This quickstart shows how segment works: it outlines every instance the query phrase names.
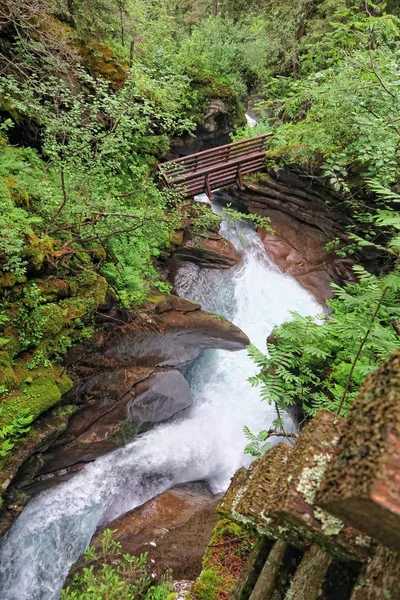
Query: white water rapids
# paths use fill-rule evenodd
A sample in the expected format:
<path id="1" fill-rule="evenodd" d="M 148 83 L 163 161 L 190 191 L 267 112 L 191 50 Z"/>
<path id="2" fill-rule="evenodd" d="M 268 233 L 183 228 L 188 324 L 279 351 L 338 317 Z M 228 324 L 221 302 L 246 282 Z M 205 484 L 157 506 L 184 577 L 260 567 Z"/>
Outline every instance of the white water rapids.
<path id="1" fill-rule="evenodd" d="M 194 398 L 193 406 L 167 423 L 160 424 L 125 447 L 97 459 L 69 481 L 42 493 L 31 500 L 0 546 L 0 600 L 57 600 L 70 566 L 86 548 L 97 527 L 141 504 L 178 483 L 207 479 L 213 492 L 225 491 L 232 476 L 239 467 L 249 464 L 249 458 L 242 453 L 246 443 L 242 430 L 245 424 L 255 433 L 269 426 L 275 415 L 269 404 L 260 402 L 259 391 L 247 382 L 247 378 L 258 371 L 245 352 L 235 352 L 208 350 L 196 361 L 188 375 Z M 234 231 L 224 231 L 243 255 L 243 263 L 229 271 L 204 270 L 192 265 L 183 268 L 178 276 L 177 285 L 181 295 L 200 302 L 203 308 L 222 314 L 242 328 L 260 349 L 265 349 L 265 341 L 273 326 L 288 319 L 290 309 L 306 315 L 319 313 L 320 309 L 308 293 L 290 277 L 284 275 L 270 263 L 255 232 L 240 225 L 241 235 Z"/>

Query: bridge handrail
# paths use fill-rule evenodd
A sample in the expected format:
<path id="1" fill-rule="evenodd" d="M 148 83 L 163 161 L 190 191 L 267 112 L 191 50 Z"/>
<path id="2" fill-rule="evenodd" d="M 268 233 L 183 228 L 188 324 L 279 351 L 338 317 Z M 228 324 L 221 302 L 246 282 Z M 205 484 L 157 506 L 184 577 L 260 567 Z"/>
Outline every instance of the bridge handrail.
<path id="1" fill-rule="evenodd" d="M 262 148 L 266 139 L 272 135 L 272 133 L 267 133 L 249 138 L 204 151 L 184 157 L 163 163 L 158 165 L 158 169 L 167 184 L 174 183 L 182 178 L 188 173 L 198 173 L 206 167 L 212 168 L 213 165 L 217 166 L 226 163 L 230 163 L 242 157 L 242 160 L 254 153 L 254 151 Z"/>
<path id="2" fill-rule="evenodd" d="M 221 163 L 217 163 L 213 166 L 208 167 L 205 169 L 200 169 L 193 172 L 189 172 L 189 174 L 182 173 L 182 177 L 174 178 L 172 181 L 173 184 L 176 184 L 209 174 L 220 171 L 221 169 Z M 265 152 L 253 152 L 255 153 L 247 154 L 244 156 L 239 156 L 234 159 L 230 160 L 224 167 L 227 168 L 238 166 L 241 164 L 246 164 L 246 163 L 255 159 L 262 158 L 265 154 Z"/>

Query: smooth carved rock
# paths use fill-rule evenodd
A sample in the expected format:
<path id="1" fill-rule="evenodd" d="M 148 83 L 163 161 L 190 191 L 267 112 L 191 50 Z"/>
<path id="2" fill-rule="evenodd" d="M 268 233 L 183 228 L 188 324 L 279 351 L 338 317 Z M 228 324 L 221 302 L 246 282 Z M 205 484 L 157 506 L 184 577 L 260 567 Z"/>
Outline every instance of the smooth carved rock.
<path id="1" fill-rule="evenodd" d="M 203 350 L 211 348 L 230 350 L 242 350 L 249 344 L 249 339 L 240 329 L 222 317 L 199 310 L 169 310 L 158 314 L 152 314 L 150 318 L 143 321 L 128 323 L 109 332 L 99 331 L 89 343 L 73 349 L 69 357 L 69 363 L 78 363 L 81 370 L 97 372 L 103 369 L 113 370 L 126 367 L 131 368 L 141 366 L 171 366 L 180 368 L 193 362 Z"/>
<path id="2" fill-rule="evenodd" d="M 44 455 L 44 464 L 39 475 L 65 468 L 77 463 L 90 461 L 105 453 L 116 449 L 133 440 L 136 435 L 143 425 L 158 423 L 168 419 L 178 412 L 190 406 L 193 401 L 189 384 L 179 371 L 171 369 L 157 369 L 146 379 L 136 384 L 136 380 L 124 379 L 124 387 L 131 384 L 132 389 L 124 393 L 119 401 L 112 407 L 105 411 L 103 415 L 89 425 L 89 418 L 93 416 L 89 409 L 86 410 L 88 420 L 81 434 L 72 441 L 62 446 L 58 446 Z M 103 392 L 110 381 L 110 376 L 107 372 L 104 378 L 98 376 L 97 383 Z M 67 435 L 78 432 L 77 424 L 73 419 Z M 112 375 L 118 378 L 118 372 Z"/>
<path id="3" fill-rule="evenodd" d="M 123 322 L 123 313 L 111 318 L 109 330 L 103 329 L 98 331 L 89 342 L 73 348 L 68 357 L 68 368 L 76 382 L 66 401 L 80 407 L 80 411 L 71 418 L 66 429 L 37 462 L 29 482 L 21 484 L 24 490 L 32 494 L 69 478 L 86 463 L 133 440 L 138 431 L 151 424 L 165 420 L 191 405 L 192 397 L 188 384 L 180 371 L 193 362 L 203 350 L 210 348 L 233 350 L 243 349 L 249 342 L 247 336 L 238 328 L 221 317 L 201 311 L 198 305 L 171 295 L 158 294 L 151 298 L 155 309 L 151 314 L 131 322 Z"/>
<path id="4" fill-rule="evenodd" d="M 184 241 L 182 245 L 176 249 L 173 255 L 174 259 L 181 261 L 190 261 L 204 268 L 223 269 L 228 269 L 243 261 L 240 255 L 236 250 L 232 243 L 218 235 L 207 238 L 202 236 L 196 240 L 191 239 Z"/>
<path id="5" fill-rule="evenodd" d="M 335 459 L 330 465 L 316 500 L 319 505 L 338 517 L 390 548 L 399 551 L 400 547 L 400 351 L 396 351 L 378 370 L 367 378 L 357 399 L 354 403 L 336 453 Z"/>
<path id="6" fill-rule="evenodd" d="M 400 596 L 400 559 L 399 555 L 381 546 L 378 549 L 372 560 L 366 567 L 359 577 L 356 583 L 352 594 L 350 600 L 397 600 Z"/>

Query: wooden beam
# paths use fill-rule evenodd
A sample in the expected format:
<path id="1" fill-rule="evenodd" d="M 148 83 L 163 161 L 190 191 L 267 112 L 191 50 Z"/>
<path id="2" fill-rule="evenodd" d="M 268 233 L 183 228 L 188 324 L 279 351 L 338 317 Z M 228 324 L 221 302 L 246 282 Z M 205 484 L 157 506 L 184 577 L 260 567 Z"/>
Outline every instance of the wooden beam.
<path id="1" fill-rule="evenodd" d="M 316 503 L 327 511 L 393 550 L 399 551 L 400 545 L 400 353 L 398 349 L 382 366 L 365 380 L 358 397 L 354 402 L 336 453 L 335 460 L 330 463 L 321 488 L 316 498 Z"/>

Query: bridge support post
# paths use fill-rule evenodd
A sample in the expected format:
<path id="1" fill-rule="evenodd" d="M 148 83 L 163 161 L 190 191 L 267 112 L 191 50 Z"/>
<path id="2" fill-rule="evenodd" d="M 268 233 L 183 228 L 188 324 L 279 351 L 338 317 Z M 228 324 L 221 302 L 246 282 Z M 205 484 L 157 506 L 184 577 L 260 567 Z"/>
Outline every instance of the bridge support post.
<path id="1" fill-rule="evenodd" d="M 240 189 L 240 190 L 244 191 L 245 189 L 245 187 L 243 181 L 243 177 L 241 169 L 241 165 L 239 165 L 237 169 L 236 183 Z"/>
<path id="2" fill-rule="evenodd" d="M 213 200 L 213 196 L 212 191 L 210 186 L 209 175 L 208 173 L 205 177 L 204 190 L 211 202 Z"/>

